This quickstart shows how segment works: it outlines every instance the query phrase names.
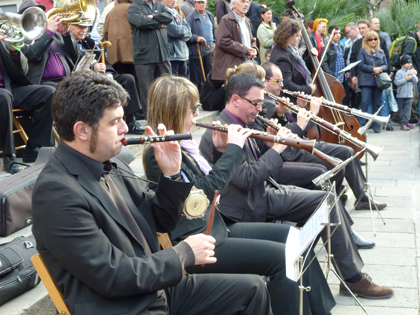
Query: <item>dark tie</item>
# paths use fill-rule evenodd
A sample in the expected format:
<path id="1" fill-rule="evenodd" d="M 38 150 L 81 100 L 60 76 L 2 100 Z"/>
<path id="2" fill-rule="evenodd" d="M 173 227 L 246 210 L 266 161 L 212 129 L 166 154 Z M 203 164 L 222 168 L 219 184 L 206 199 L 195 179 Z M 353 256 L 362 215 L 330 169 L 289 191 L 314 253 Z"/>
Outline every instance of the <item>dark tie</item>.
<path id="1" fill-rule="evenodd" d="M 143 233 L 140 229 L 118 189 L 115 185 L 111 177 L 104 173 L 100 180 L 100 184 L 109 195 L 114 202 L 116 206 L 119 211 L 132 232 L 139 242 L 143 248 L 146 256 L 152 253 Z"/>
<path id="2" fill-rule="evenodd" d="M 71 72 L 67 62 L 64 57 L 61 53 L 58 47 L 54 41 L 53 42 L 51 46 L 53 50 L 57 56 L 60 60 L 65 70 L 66 75 L 69 75 Z"/>

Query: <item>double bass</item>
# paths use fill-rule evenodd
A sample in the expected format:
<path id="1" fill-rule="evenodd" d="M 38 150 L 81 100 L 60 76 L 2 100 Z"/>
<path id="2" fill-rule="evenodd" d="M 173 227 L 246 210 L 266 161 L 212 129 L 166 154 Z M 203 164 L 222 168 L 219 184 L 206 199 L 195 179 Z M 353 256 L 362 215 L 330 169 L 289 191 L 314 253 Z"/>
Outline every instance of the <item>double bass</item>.
<path id="1" fill-rule="evenodd" d="M 305 42 L 312 62 L 313 68 L 311 71 L 312 76 L 314 76 L 317 69 L 319 68 L 318 77 L 315 81 L 316 89 L 314 96 L 323 97 L 329 101 L 335 102 L 341 104 L 345 94 L 344 88 L 338 79 L 328 74 L 324 73 L 320 66 L 317 56 L 312 55 L 310 52 L 313 47 L 303 21 L 303 15 L 294 7 L 295 1 L 293 0 L 286 0 L 286 5 L 296 20 L 300 25 L 303 37 Z M 354 137 L 366 143 L 366 139 L 365 135 L 361 135 L 357 132 L 360 127 L 360 124 L 354 116 L 349 116 L 337 110 L 331 109 L 321 106 L 318 116 L 342 129 Z M 353 144 L 342 138 L 315 125 L 306 133 L 310 139 L 316 139 L 317 141 L 321 141 L 346 145 L 352 147 L 355 152 L 359 152 L 361 149 Z M 363 151 L 357 158 L 361 159 L 364 153 Z"/>

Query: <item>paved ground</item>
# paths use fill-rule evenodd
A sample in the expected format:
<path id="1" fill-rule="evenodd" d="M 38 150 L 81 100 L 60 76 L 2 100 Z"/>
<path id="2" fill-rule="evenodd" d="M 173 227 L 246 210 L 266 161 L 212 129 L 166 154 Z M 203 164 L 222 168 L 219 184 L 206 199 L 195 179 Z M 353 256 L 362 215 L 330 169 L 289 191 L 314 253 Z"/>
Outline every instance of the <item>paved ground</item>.
<path id="1" fill-rule="evenodd" d="M 420 208 L 419 204 L 420 181 L 419 143 L 420 139 L 419 127 L 408 132 L 399 130 L 395 124 L 396 130 L 392 132 L 384 131 L 379 134 L 369 133 L 369 144 L 385 147 L 376 162 L 369 158 L 369 179 L 375 199 L 388 204 L 387 208 L 381 212 L 386 224 L 382 224 L 376 213 L 374 213 L 374 222 L 376 230 L 376 237 L 374 236 L 371 216 L 369 211 L 356 211 L 352 215 L 355 222 L 354 229 L 367 238 L 376 241 L 376 247 L 372 249 L 361 251 L 365 264 L 364 271 L 370 274 L 376 283 L 394 288 L 396 295 L 389 300 L 372 300 L 360 299 L 370 314 L 391 315 L 410 315 L 419 314 L 419 279 L 418 268 L 420 261 L 420 241 L 419 237 L 420 219 Z M 25 306 L 26 311 L 17 311 L 26 299 L 24 295 L 8 303 L 10 307 L 0 306 L 0 314 L 13 314 L 40 315 L 55 314 L 48 297 L 33 307 Z M 332 311 L 332 315 L 355 315 L 364 313 L 351 298 L 338 296 L 338 280 L 330 273 L 329 282 L 338 305 Z M 142 175 L 141 158 L 131 164 L 137 175 Z M 39 285 L 33 292 L 41 296 L 45 295 L 45 289 Z M 351 195 L 346 207 L 349 211 L 355 199 Z M 202 131 L 194 132 L 194 138 L 199 141 Z M 0 180 L 6 177 L 5 172 L 0 172 Z M 136 149 L 136 155 L 140 154 L 141 150 Z"/>

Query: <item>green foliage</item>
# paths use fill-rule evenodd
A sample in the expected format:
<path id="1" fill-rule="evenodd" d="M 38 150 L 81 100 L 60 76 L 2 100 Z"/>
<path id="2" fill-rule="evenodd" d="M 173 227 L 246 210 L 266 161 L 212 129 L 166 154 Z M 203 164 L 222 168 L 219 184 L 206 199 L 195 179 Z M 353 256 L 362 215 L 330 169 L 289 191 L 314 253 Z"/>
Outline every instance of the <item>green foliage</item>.
<path id="1" fill-rule="evenodd" d="M 381 9 L 374 15 L 380 20 L 381 24 L 381 30 L 385 32 L 389 33 L 392 39 L 393 40 L 399 37 L 407 35 L 409 31 L 417 30 L 417 26 L 420 20 L 420 0 L 412 0 L 408 3 L 403 0 L 394 0 L 390 9 L 391 10 Z"/>

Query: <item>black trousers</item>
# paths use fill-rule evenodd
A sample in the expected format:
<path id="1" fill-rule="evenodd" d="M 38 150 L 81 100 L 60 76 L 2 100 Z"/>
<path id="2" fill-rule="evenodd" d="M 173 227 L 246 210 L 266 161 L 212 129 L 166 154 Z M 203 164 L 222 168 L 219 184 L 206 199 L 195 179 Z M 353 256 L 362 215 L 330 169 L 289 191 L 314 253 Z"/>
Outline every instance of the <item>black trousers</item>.
<path id="1" fill-rule="evenodd" d="M 204 82 L 203 73 L 201 66 L 201 64 L 199 58 L 190 58 L 190 80 L 196 85 L 199 92 L 201 92 L 201 88 Z M 211 54 L 204 56 L 202 56 L 202 60 L 205 73 L 206 78 L 208 74 L 211 70 L 212 72 L 211 58 Z"/>
<path id="2" fill-rule="evenodd" d="M 28 135 L 27 149 L 35 149 L 36 146 L 50 146 L 51 133 L 52 128 L 51 103 L 55 87 L 38 85 L 24 86 L 13 85 L 12 88 L 12 93 L 2 87 L 0 91 L 0 142 L 4 154 L 9 155 L 15 153 L 15 147 L 13 131 L 12 109 L 21 109 L 30 112 L 32 119 L 30 130 L 25 130 Z"/>
<path id="3" fill-rule="evenodd" d="M 127 102 L 127 106 L 123 107 L 124 109 L 124 115 L 128 115 L 135 114 L 133 113 L 140 110 L 140 99 L 139 101 L 138 93 L 134 76 L 130 74 L 118 74 L 114 76 L 114 80 L 115 80 L 126 90 L 130 97 Z"/>
<path id="4" fill-rule="evenodd" d="M 165 290 L 168 301 L 170 315 L 193 315 L 216 314 L 271 315 L 272 313 L 270 306 L 269 295 L 264 282 L 261 277 L 254 275 L 239 275 L 226 274 L 221 275 L 207 274 L 203 275 L 186 275 L 182 279 L 176 286 Z M 155 312 L 151 311 L 146 314 L 167 314 L 169 313 Z"/>
<path id="5" fill-rule="evenodd" d="M 155 63 L 142 65 L 140 64 L 135 64 L 135 69 L 139 83 L 138 88 L 140 96 L 140 101 L 143 111 L 145 117 L 147 120 L 147 97 L 149 88 L 151 84 L 154 80 L 162 75 L 171 73 L 171 67 L 170 62 L 162 62 L 160 63 Z"/>
<path id="6" fill-rule="evenodd" d="M 134 78 L 136 83 L 137 91 L 139 99 L 140 101 L 140 94 L 138 89 L 139 83 L 136 73 L 135 69 L 134 64 L 117 63 L 113 65 L 112 65 L 115 70 L 117 73 L 122 74 L 129 74 L 133 75 Z"/>
<path id="7" fill-rule="evenodd" d="M 290 227 L 285 225 L 264 223 L 234 223 L 227 226 L 229 231 L 227 239 L 215 249 L 216 263 L 207 265 L 203 268 L 196 266 L 187 268 L 188 272 L 197 273 L 250 273 L 269 277 L 267 285 L 270 293 L 273 314 L 298 314 L 299 308 L 299 294 L 298 283 L 286 278 L 285 253 L 285 245 Z M 304 293 L 304 314 L 314 314 L 324 315 L 329 313 L 335 303 L 327 283 L 317 260 L 314 260 L 302 277 L 305 286 L 311 286 L 311 291 Z M 314 254 L 311 250 L 307 263 L 311 260 Z"/>
<path id="8" fill-rule="evenodd" d="M 317 186 L 313 183 L 313 179 L 321 175 L 327 171 L 327 169 L 324 165 L 313 163 L 289 162 L 283 163 L 283 167 L 279 170 L 278 183 L 284 185 L 294 185 L 299 187 L 308 189 L 313 190 L 320 190 L 322 187 Z"/>
<path id="9" fill-rule="evenodd" d="M 172 74 L 176 76 L 184 77 L 187 78 L 187 72 L 188 74 L 187 67 L 187 61 L 171 61 Z"/>
<path id="10" fill-rule="evenodd" d="M 362 186 L 366 183 L 366 179 L 361 167 L 360 163 L 357 158 L 345 167 L 345 169 L 333 177 L 330 181 L 336 181 L 337 194 L 339 193 L 344 179 L 345 177 L 356 198 L 365 193 Z M 354 150 L 347 146 L 318 141 L 315 146 L 317 149 L 330 156 L 338 158 L 344 161 L 355 154 Z M 293 148 L 292 154 L 286 155 L 282 154 L 288 161 L 310 163 L 322 165 L 326 167 L 329 171 L 332 167 L 313 155 L 303 150 L 300 150 Z M 309 188 L 298 184 L 292 184 L 300 187 Z"/>

